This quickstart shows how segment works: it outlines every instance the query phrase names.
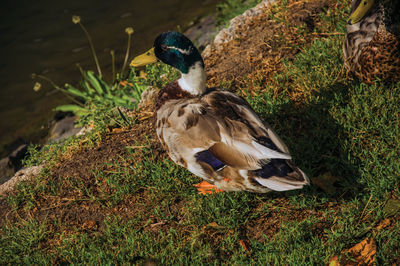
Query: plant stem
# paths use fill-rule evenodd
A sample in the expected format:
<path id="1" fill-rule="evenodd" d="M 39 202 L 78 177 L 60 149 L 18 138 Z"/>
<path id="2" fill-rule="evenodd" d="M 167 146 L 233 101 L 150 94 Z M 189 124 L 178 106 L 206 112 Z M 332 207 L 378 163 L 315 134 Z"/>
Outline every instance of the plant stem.
<path id="1" fill-rule="evenodd" d="M 83 78 L 84 76 L 85 78 L 85 74 L 80 64 L 78 63 L 76 63 L 76 65 L 80 72 Z"/>
<path id="2" fill-rule="evenodd" d="M 115 72 L 115 54 L 114 50 L 111 50 L 110 55 L 111 53 L 112 61 L 112 83 L 114 83 L 116 79 Z"/>
<path id="3" fill-rule="evenodd" d="M 121 75 L 122 75 L 126 66 L 128 59 L 130 51 L 131 38 L 131 34 L 128 34 L 128 43 L 126 52 L 124 61 L 123 66 L 121 71 Z"/>
<path id="4" fill-rule="evenodd" d="M 91 48 L 92 53 L 96 64 L 99 76 L 102 77 L 102 74 L 98 59 L 95 51 L 92 39 L 88 32 L 81 22 L 79 22 L 79 24 L 84 32 L 89 42 L 89 44 Z"/>

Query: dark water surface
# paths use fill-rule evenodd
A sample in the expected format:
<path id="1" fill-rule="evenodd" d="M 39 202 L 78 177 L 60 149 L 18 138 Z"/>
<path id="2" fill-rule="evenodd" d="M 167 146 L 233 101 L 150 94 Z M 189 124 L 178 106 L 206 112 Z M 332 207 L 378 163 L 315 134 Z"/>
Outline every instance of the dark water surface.
<path id="1" fill-rule="evenodd" d="M 219 0 L 111 0 L 40 0 L 36 1 L 26 0 L 3 0 L 0 21 L 0 154 L 4 156 L 11 143 L 22 139 L 29 140 L 37 139 L 45 134 L 49 121 L 54 114 L 51 110 L 56 106 L 66 101 L 65 97 L 43 81 L 43 88 L 38 92 L 33 91 L 34 82 L 31 78 L 32 73 L 42 74 L 54 80 L 57 84 L 62 85 L 66 82 L 73 84 L 81 78 L 75 63 L 80 63 L 83 68 L 96 70 L 86 37 L 78 25 L 74 25 L 71 21 L 72 15 L 79 15 L 92 37 L 104 72 L 110 72 L 111 61 L 110 50 L 114 49 L 116 53 L 117 67 L 121 67 L 125 53 L 127 42 L 126 27 L 131 26 L 135 30 L 131 56 L 151 47 L 155 36 L 161 32 L 168 30 L 174 30 L 179 24 L 184 30 L 193 21 L 215 10 L 215 5 Z"/>

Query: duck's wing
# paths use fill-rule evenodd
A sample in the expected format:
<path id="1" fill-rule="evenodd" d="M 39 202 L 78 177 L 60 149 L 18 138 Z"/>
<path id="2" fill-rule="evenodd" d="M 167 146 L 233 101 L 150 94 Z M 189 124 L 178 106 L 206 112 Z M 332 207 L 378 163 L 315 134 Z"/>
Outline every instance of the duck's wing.
<path id="1" fill-rule="evenodd" d="M 287 147 L 284 143 L 268 124 L 263 122 L 244 99 L 228 91 L 215 91 L 203 97 L 203 101 L 207 104 L 212 111 L 210 115 L 211 119 L 217 122 L 221 141 L 212 146 L 210 150 L 216 157 L 221 158 L 230 165 L 236 165 L 229 157 L 233 152 L 239 154 L 246 159 L 246 169 L 257 169 L 271 159 L 291 159 L 289 151 Z"/>
<path id="2" fill-rule="evenodd" d="M 247 170 L 260 184 L 266 178 L 293 176 L 297 182 L 301 175 L 301 171 L 293 167 L 290 161 L 291 157 L 285 144 L 271 128 L 260 119 L 244 99 L 232 93 L 225 91 L 213 91 L 200 98 L 171 101 L 158 110 L 156 124 L 158 137 L 165 143 L 173 160 L 179 164 L 186 167 L 197 175 L 204 177 L 204 171 L 196 169 L 196 163 L 206 167 L 205 172 L 218 171 L 226 166 L 241 170 Z"/>
<path id="3" fill-rule="evenodd" d="M 244 99 L 232 93 L 223 91 L 214 91 L 204 96 L 200 99 L 190 99 L 183 101 L 169 101 L 158 111 L 156 124 L 158 136 L 167 144 L 171 157 L 175 157 L 173 153 L 177 153 L 184 157 L 189 157 L 194 154 L 199 157 L 206 158 L 205 154 L 200 152 L 207 151 L 224 164 L 240 169 L 253 170 L 261 168 L 264 162 L 271 159 L 292 159 L 286 146 L 267 124 L 262 122 Z"/>

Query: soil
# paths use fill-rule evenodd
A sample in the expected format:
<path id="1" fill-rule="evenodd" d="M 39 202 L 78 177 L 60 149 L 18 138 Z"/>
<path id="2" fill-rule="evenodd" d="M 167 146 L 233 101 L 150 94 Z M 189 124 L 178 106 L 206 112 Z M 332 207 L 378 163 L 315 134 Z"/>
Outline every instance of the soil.
<path id="1" fill-rule="evenodd" d="M 319 14 L 329 7 L 333 10 L 335 1 L 329 0 L 324 0 L 320 1 L 291 1 L 286 11 L 280 11 L 274 17 L 270 16 L 272 12 L 264 12 L 248 21 L 244 24 L 240 25 L 239 35 L 234 40 L 217 47 L 212 47 L 212 51 L 204 58 L 209 86 L 227 86 L 234 91 L 243 91 L 242 88 L 252 89 L 252 83 L 263 84 L 274 84 L 273 75 L 278 72 L 283 70 L 282 59 L 294 60 L 296 54 L 300 52 L 299 46 L 306 43 L 310 43 L 314 39 L 322 36 L 309 34 L 305 35 L 299 35 L 299 28 L 302 27 L 308 32 L 313 32 L 316 26 L 320 24 Z M 283 16 L 289 23 L 283 23 Z M 282 23 L 276 21 L 282 19 Z"/>

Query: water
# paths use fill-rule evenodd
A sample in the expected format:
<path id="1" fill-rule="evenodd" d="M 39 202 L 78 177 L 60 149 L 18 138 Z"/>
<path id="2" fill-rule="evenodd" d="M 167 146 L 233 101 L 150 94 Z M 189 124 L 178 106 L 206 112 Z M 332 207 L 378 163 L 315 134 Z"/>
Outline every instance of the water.
<path id="1" fill-rule="evenodd" d="M 215 5 L 218 0 L 117 0 L 113 1 L 97 0 L 41 0 L 37 1 L 19 0 L 2 0 L 2 15 L 0 19 L 0 153 L 1 157 L 11 148 L 10 143 L 17 143 L 22 140 L 36 140 L 44 136 L 50 120 L 54 114 L 51 110 L 56 106 L 66 101 L 65 97 L 54 89 L 48 84 L 41 82 L 43 86 L 39 92 L 34 92 L 32 88 L 35 82 L 31 78 L 32 73 L 42 74 L 50 78 L 60 85 L 67 82 L 72 84 L 80 79 L 80 74 L 75 65 L 79 62 L 84 69 L 96 70 L 86 37 L 78 25 L 74 25 L 71 21 L 72 15 L 79 15 L 92 37 L 104 72 L 110 72 L 111 61 L 110 50 L 115 49 L 118 66 L 121 67 L 127 43 L 126 27 L 130 26 L 134 28 L 132 56 L 150 47 L 156 35 L 167 30 L 174 30 L 179 24 L 184 30 L 190 22 L 215 10 Z"/>

